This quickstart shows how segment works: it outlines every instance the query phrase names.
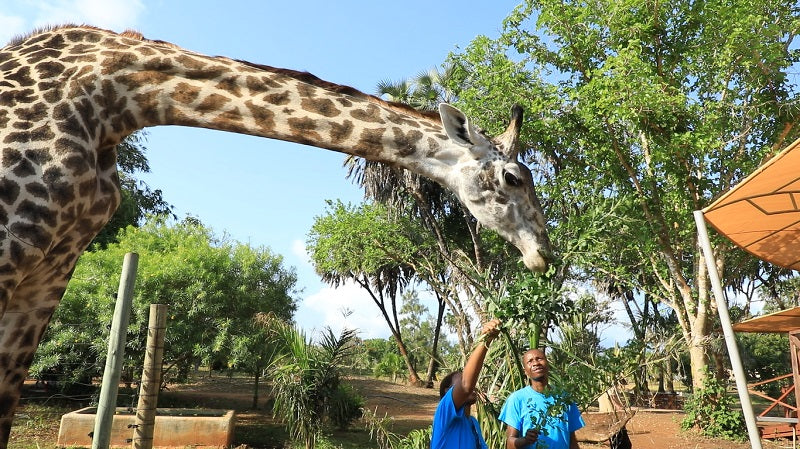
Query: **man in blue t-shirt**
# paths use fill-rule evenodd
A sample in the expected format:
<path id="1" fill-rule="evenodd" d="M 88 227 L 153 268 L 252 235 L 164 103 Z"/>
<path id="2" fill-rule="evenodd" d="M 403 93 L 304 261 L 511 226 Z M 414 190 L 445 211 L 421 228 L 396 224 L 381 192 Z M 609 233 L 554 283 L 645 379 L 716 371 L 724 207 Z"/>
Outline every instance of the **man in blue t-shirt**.
<path id="1" fill-rule="evenodd" d="M 444 377 L 440 384 L 440 401 L 434 415 L 431 442 L 431 449 L 488 449 L 477 420 L 471 416 L 471 405 L 477 401 L 476 385 L 490 343 L 498 335 L 500 328 L 500 321 L 495 319 L 484 324 L 479 338 L 483 339 L 472 352 L 463 370 L 453 372 Z"/>
<path id="2" fill-rule="evenodd" d="M 502 407 L 499 419 L 507 425 L 507 436 L 506 449 L 546 448 L 551 449 L 579 449 L 575 435 L 576 431 L 585 425 L 577 406 L 563 395 L 557 394 L 548 388 L 549 365 L 544 351 L 540 349 L 531 349 L 524 354 L 522 359 L 524 371 L 529 379 L 529 385 L 512 393 Z"/>

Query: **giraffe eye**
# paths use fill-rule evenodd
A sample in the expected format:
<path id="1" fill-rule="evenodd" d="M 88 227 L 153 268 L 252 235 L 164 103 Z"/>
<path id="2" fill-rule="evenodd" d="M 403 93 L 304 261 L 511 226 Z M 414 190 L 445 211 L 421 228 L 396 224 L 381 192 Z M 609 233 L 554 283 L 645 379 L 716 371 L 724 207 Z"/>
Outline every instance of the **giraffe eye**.
<path id="1" fill-rule="evenodd" d="M 504 179 L 507 184 L 513 187 L 518 187 L 522 184 L 519 178 L 515 175 L 507 171 L 506 170 L 503 174 Z"/>

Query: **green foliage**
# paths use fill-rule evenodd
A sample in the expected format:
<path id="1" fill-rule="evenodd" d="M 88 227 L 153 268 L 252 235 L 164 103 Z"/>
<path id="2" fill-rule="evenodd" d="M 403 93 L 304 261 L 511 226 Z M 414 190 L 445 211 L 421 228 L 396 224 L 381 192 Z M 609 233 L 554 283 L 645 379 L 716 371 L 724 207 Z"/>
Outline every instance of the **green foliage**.
<path id="1" fill-rule="evenodd" d="M 791 362 L 791 355 L 788 350 L 789 346 L 788 335 L 782 334 L 738 333 L 737 338 L 741 351 L 741 355 L 747 378 L 753 381 L 771 379 L 783 375 L 792 373 Z M 755 387 L 772 397 L 780 396 L 781 388 L 793 385 L 790 377 L 782 382 L 772 382 Z M 792 400 L 791 396 L 786 400 Z"/>
<path id="2" fill-rule="evenodd" d="M 514 102 L 524 106 L 527 119 L 520 138 L 523 156 L 534 168 L 539 193 L 564 263 L 563 271 L 572 279 L 612 283 L 632 292 L 645 293 L 673 308 L 680 317 L 681 334 L 695 355 L 692 369 L 698 381 L 703 348 L 696 344 L 709 338 L 709 291 L 697 291 L 705 269 L 695 254 L 697 237 L 692 215 L 755 169 L 768 156 L 800 136 L 800 128 L 795 126 L 800 110 L 796 73 L 800 54 L 794 42 L 800 21 L 795 2 L 765 1 L 755 8 L 746 0 L 653 2 L 649 0 L 577 2 L 554 0 L 527 0 L 508 16 L 498 40 L 480 36 L 449 60 L 455 66 L 452 84 L 461 108 L 491 132 L 501 129 L 501 117 L 484 111 L 504 111 Z M 753 263 L 727 263 L 722 278 L 733 284 L 759 278 Z M 723 244 L 716 246 L 720 261 L 741 261 L 741 252 Z"/>
<path id="3" fill-rule="evenodd" d="M 517 272 L 513 281 L 507 285 L 507 294 L 498 298 L 491 300 L 488 305 L 489 313 L 503 322 L 505 328 L 514 330 L 516 335 L 527 338 L 527 348 L 535 348 L 540 346 L 539 339 L 552 326 L 557 326 L 561 320 L 573 313 L 574 303 L 568 295 L 563 294 L 552 279 L 555 267 L 551 267 L 546 274 L 534 273 L 527 270 L 521 270 Z"/>
<path id="4" fill-rule="evenodd" d="M 429 449 L 432 436 L 432 426 L 428 426 L 427 428 L 414 430 L 410 432 L 404 437 L 397 442 L 393 449 Z"/>
<path id="5" fill-rule="evenodd" d="M 348 384 L 340 384 L 331 396 L 327 411 L 328 420 L 339 430 L 346 430 L 354 421 L 362 416 L 362 409 L 365 403 L 364 399 L 353 387 Z"/>
<path id="6" fill-rule="evenodd" d="M 694 392 L 686 401 L 684 405 L 686 416 L 681 422 L 681 430 L 698 429 L 705 436 L 740 441 L 745 439 L 745 424 L 743 414 L 732 397 L 727 392 L 725 384 L 709 373 L 706 368 L 706 375 L 702 387 Z"/>
<path id="7" fill-rule="evenodd" d="M 394 352 L 385 352 L 381 357 L 381 359 L 374 365 L 372 373 L 375 377 L 390 377 L 395 381 L 398 377 L 402 377 L 406 369 L 405 363 L 400 355 Z"/>
<path id="8" fill-rule="evenodd" d="M 271 312 L 289 321 L 296 307 L 292 297 L 296 276 L 293 271 L 282 268 L 282 258 L 263 248 L 255 249 L 240 244 L 215 241 L 208 229 L 190 220 L 169 227 L 163 219 L 153 218 L 140 228 L 129 227 L 120 234 L 118 243 L 109 244 L 106 249 L 85 253 L 78 262 L 73 277 L 44 337 L 31 368 L 31 374 L 36 377 L 57 375 L 63 382 L 80 382 L 102 373 L 122 260 L 127 252 L 139 253 L 139 261 L 125 352 L 124 378 L 129 381 L 140 373 L 143 360 L 150 303 L 160 303 L 169 305 L 164 358 L 165 365 L 174 367 L 172 379 L 185 377 L 195 362 L 219 362 L 224 366 L 236 365 L 253 374 L 261 357 L 257 352 L 264 348 L 252 326 L 252 319 L 258 313 Z"/>
<path id="9" fill-rule="evenodd" d="M 285 424 L 292 438 L 302 442 L 306 449 L 316 448 L 324 423 L 329 422 L 340 428 L 346 428 L 352 421 L 360 416 L 360 405 L 364 402 L 353 390 L 342 386 L 341 379 L 344 367 L 340 362 L 349 358 L 354 348 L 355 331 L 346 329 L 337 337 L 329 327 L 324 331 L 319 343 L 315 345 L 299 330 L 274 315 L 263 316 L 261 322 L 270 336 L 270 344 L 277 349 L 267 370 L 272 382 L 274 402 L 273 413 Z"/>

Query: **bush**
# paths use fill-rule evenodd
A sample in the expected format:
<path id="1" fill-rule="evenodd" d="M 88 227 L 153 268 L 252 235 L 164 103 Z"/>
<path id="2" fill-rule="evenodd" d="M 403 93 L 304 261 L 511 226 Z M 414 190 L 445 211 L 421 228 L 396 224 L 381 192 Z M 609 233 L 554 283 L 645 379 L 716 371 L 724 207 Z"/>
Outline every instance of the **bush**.
<path id="1" fill-rule="evenodd" d="M 702 435 L 709 437 L 740 441 L 745 439 L 744 431 L 745 427 L 744 417 L 741 411 L 737 409 L 736 404 L 732 397 L 728 395 L 724 383 L 716 378 L 706 368 L 706 378 L 702 387 L 697 391 L 685 402 L 684 409 L 686 416 L 681 423 L 681 430 L 687 430 L 695 428 L 699 429 Z"/>
<path id="2" fill-rule="evenodd" d="M 340 384 L 329 399 L 329 403 L 327 416 L 331 423 L 340 430 L 344 430 L 348 428 L 351 423 L 362 416 L 362 408 L 364 404 L 364 398 L 351 386 L 347 384 Z"/>

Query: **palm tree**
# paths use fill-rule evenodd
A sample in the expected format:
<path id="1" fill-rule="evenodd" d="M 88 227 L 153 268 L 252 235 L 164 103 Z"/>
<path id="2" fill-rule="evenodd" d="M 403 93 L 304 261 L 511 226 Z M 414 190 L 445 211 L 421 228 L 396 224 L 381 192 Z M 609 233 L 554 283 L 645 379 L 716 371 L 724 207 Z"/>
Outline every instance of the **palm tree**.
<path id="1" fill-rule="evenodd" d="M 273 413 L 285 423 L 292 438 L 303 442 L 306 449 L 314 449 L 326 419 L 341 427 L 343 414 L 347 425 L 355 418 L 363 402 L 341 383 L 345 361 L 353 355 L 356 334 L 354 330 L 344 329 L 338 337 L 327 327 L 320 343 L 315 346 L 302 331 L 274 315 L 258 315 L 258 321 L 271 337 L 269 346 L 275 348 L 268 372 L 272 382 L 274 400 Z"/>

